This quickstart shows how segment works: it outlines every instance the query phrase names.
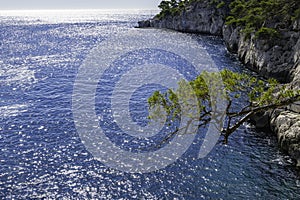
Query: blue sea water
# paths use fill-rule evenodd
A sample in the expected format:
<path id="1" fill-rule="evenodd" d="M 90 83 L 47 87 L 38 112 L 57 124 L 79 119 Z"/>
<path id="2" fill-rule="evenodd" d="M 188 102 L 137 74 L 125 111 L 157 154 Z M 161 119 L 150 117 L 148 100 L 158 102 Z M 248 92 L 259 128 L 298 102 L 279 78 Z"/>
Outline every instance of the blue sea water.
<path id="1" fill-rule="evenodd" d="M 134 29 L 137 21 L 153 16 L 156 11 L 133 10 L 83 10 L 79 11 L 0 11 L 0 199 L 34 199 L 38 198 L 59 199 L 196 199 L 300 199 L 300 176 L 290 158 L 277 149 L 276 138 L 266 133 L 258 132 L 249 125 L 242 126 L 231 138 L 229 145 L 217 144 L 214 149 L 206 158 L 197 159 L 196 152 L 200 150 L 197 140 L 180 159 L 167 167 L 151 173 L 127 173 L 110 168 L 94 158 L 84 145 L 76 130 L 72 108 L 72 96 L 78 70 L 92 49 L 116 34 L 121 34 Z M 188 35 L 196 40 L 210 55 L 220 70 L 226 68 L 239 72 L 244 69 L 234 56 L 229 54 L 220 38 L 208 36 Z M 130 104 L 133 108 L 131 118 L 144 127 L 147 114 L 145 105 L 147 97 L 157 86 L 140 87 L 132 96 Z M 98 115 L 105 108 L 107 101 L 103 103 L 96 101 Z M 109 137 L 117 144 L 123 142 L 119 138 L 124 136 L 116 134 Z M 98 87 L 96 100 L 107 94 Z M 136 145 L 134 140 L 123 148 L 128 151 Z M 102 83 L 109 88 L 111 79 L 103 77 Z M 152 146 L 151 142 L 139 146 Z"/>

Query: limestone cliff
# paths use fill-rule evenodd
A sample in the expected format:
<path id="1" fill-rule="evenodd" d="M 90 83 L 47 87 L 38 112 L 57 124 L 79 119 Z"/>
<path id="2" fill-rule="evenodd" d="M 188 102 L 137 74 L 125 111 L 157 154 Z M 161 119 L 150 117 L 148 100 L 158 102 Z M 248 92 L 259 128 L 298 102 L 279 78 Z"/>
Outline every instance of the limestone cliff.
<path id="1" fill-rule="evenodd" d="M 239 27 L 234 29 L 232 25 L 223 25 L 223 37 L 229 51 L 236 53 L 242 62 L 247 65 L 247 67 L 257 72 L 261 75 L 265 77 L 273 77 L 280 81 L 285 83 L 290 82 L 294 79 L 298 68 L 300 63 L 300 56 L 299 52 L 300 46 L 300 31 L 299 27 L 295 26 L 290 30 L 286 30 L 281 32 L 281 38 L 276 40 L 266 39 L 261 39 L 257 38 L 254 34 L 247 38 L 244 34 L 240 33 Z"/>
<path id="2" fill-rule="evenodd" d="M 275 40 L 267 39 L 259 39 L 253 33 L 250 37 L 245 37 L 241 30 L 241 26 L 225 25 L 225 20 L 229 13 L 228 4 L 232 1 L 225 1 L 226 5 L 220 8 L 209 0 L 203 0 L 201 1 L 194 1 L 189 4 L 176 15 L 167 15 L 163 17 L 155 17 L 149 20 L 139 22 L 139 27 L 146 27 L 165 28 L 185 32 L 201 33 L 222 36 L 229 51 L 237 54 L 241 61 L 246 64 L 247 67 L 255 71 L 265 77 L 273 77 L 284 83 L 291 82 L 294 78 L 296 73 L 300 74 L 300 70 L 298 69 L 300 56 L 299 52 L 300 46 L 300 24 L 299 20 L 294 23 L 293 26 L 286 29 L 280 30 L 281 38 Z M 278 26 L 275 22 L 273 26 Z"/>
<path id="3" fill-rule="evenodd" d="M 207 1 L 203 1 L 199 2 L 194 2 L 189 5 L 181 12 L 177 15 L 174 16 L 170 15 L 160 19 L 156 18 L 150 21 L 150 26 L 158 28 L 166 28 L 186 32 L 200 33 L 216 35 L 222 35 L 222 29 L 227 13 L 226 9 L 217 9 L 215 5 L 211 4 Z"/>
<path id="4" fill-rule="evenodd" d="M 208 0 L 194 1 L 187 6 L 175 15 L 169 15 L 162 17 L 157 16 L 149 20 L 139 22 L 139 27 L 146 27 L 165 28 L 185 32 L 201 33 L 221 36 L 224 40 L 229 52 L 236 53 L 240 60 L 249 68 L 255 71 L 265 77 L 273 77 L 284 83 L 289 83 L 290 87 L 296 88 L 300 89 L 300 19 L 296 21 L 290 26 L 280 30 L 281 37 L 276 39 L 263 38 L 259 38 L 252 34 L 247 37 L 241 30 L 241 26 L 226 25 L 225 20 L 229 13 L 229 8 L 228 6 L 231 1 L 224 1 L 226 6 L 217 6 Z M 264 116 L 269 127 L 277 134 L 279 145 L 283 150 L 289 153 L 292 157 L 298 161 L 300 167 L 300 103 L 294 104 L 282 110 L 275 110 Z M 256 123 L 260 126 L 266 126 L 266 124 Z M 272 22 L 272 26 L 277 26 L 276 22 Z M 260 120 L 263 118 L 256 118 Z"/>

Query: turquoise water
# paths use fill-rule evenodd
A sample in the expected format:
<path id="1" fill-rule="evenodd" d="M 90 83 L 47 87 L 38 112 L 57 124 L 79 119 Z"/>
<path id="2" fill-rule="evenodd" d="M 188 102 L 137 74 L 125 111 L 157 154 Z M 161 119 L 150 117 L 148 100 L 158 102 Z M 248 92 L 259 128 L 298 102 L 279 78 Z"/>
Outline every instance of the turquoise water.
<path id="1" fill-rule="evenodd" d="M 164 169 L 144 174 L 140 173 L 130 174 L 110 168 L 94 158 L 83 144 L 75 127 L 72 105 L 72 95 L 77 73 L 90 51 L 110 38 L 114 34 L 122 34 L 134 29 L 137 21 L 151 17 L 156 11 L 111 11 L 92 10 L 88 11 L 70 11 L 0 12 L 0 152 L 0 199 L 66 198 L 85 199 L 218 199 L 298 199 L 300 195 L 300 177 L 294 166 L 294 162 L 287 156 L 278 150 L 275 138 L 269 134 L 256 131 L 248 124 L 240 128 L 231 139 L 228 145 L 217 144 L 211 153 L 205 159 L 196 159 L 202 139 L 198 136 L 187 152 L 178 160 Z M 192 37 L 208 52 L 220 70 L 226 68 L 241 72 L 244 68 L 235 57 L 227 52 L 222 41 L 218 38 L 208 36 L 186 35 Z M 158 85 L 140 87 L 133 95 L 130 103 L 133 119 L 141 125 L 146 124 L 147 110 L 145 106 L 146 99 Z M 107 71 L 107 78 L 103 77 L 104 89 L 99 86 L 96 98 L 97 114 L 109 107 L 109 93 L 104 92 L 106 87 L 110 87 L 114 80 L 108 77 L 115 71 Z M 113 127 L 100 120 L 98 121 L 110 133 L 110 139 L 121 146 L 124 138 L 128 139 L 126 135 L 115 133 Z M 124 147 L 125 150 L 136 150 L 138 141 L 133 141 Z M 181 70 L 196 77 L 184 64 Z M 153 141 L 139 141 L 145 143 L 141 146 L 153 145 Z M 121 69 L 117 72 L 122 75 L 126 69 Z M 144 52 L 139 52 L 142 58 Z M 100 99 L 107 99 L 103 103 Z"/>

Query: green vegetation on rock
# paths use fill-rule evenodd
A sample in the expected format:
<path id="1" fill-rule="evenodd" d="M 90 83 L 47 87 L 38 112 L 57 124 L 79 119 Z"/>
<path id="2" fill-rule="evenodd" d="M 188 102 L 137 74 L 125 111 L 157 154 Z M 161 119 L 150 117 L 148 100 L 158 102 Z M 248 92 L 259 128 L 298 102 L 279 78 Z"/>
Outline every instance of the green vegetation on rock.
<path id="1" fill-rule="evenodd" d="M 188 6 L 195 2 L 202 2 L 205 0 L 163 0 L 159 5 L 158 7 L 162 10 L 161 11 L 156 17 L 160 19 L 169 16 L 173 16 L 177 15 L 182 11 L 186 9 L 187 7 Z M 220 0 L 209 0 L 211 1 L 206 1 L 211 5 L 215 5 L 216 7 L 217 8 L 221 8 L 225 6 L 226 4 L 224 1 Z"/>
<path id="2" fill-rule="evenodd" d="M 242 28 L 242 32 L 248 37 L 252 34 L 256 34 L 256 37 L 260 38 L 273 40 L 279 38 L 281 30 L 289 29 L 295 20 L 300 19 L 300 4 L 299 0 L 227 0 L 163 0 L 158 7 L 162 10 L 157 16 L 158 20 L 170 16 L 174 16 L 178 15 L 187 8 L 190 4 L 197 2 L 207 2 L 207 6 L 214 5 L 216 9 L 223 9 L 226 5 L 226 10 L 229 6 L 230 13 L 226 20 L 227 25 L 232 24 L 230 25 L 238 26 Z"/>
<path id="3" fill-rule="evenodd" d="M 220 9 L 221 8 L 225 6 L 227 4 L 223 1 L 221 1 L 221 2 L 217 4 L 216 8 Z"/>
<path id="4" fill-rule="evenodd" d="M 277 31 L 274 29 L 273 28 L 261 27 L 255 34 L 256 37 L 262 39 L 277 38 L 281 37 L 280 36 L 278 32 L 279 31 Z"/>
<path id="5" fill-rule="evenodd" d="M 226 20 L 226 24 L 230 24 L 242 27 L 244 33 L 248 36 L 252 33 L 255 33 L 257 37 L 273 39 L 278 38 L 280 29 L 287 29 L 292 25 L 293 21 L 300 18 L 300 5 L 299 0 L 233 0 L 229 6 L 230 8 L 230 14 Z"/>
<path id="6" fill-rule="evenodd" d="M 185 5 L 184 6 L 184 1 L 179 2 L 175 0 L 165 0 L 161 2 L 158 7 L 162 10 L 161 11 L 157 16 L 158 18 L 162 18 L 167 16 L 170 15 L 174 16 L 180 12 L 180 10 L 184 9 Z"/>

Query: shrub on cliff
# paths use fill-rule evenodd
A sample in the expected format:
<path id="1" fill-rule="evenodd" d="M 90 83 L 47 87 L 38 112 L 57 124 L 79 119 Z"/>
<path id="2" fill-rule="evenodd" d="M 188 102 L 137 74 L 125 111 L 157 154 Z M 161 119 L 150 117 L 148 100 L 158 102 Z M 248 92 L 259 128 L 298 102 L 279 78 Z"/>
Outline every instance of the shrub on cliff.
<path id="1" fill-rule="evenodd" d="M 256 37 L 260 39 L 275 39 L 279 37 L 279 34 L 277 30 L 272 28 L 269 28 L 263 27 L 259 29 L 255 34 Z"/>
<path id="2" fill-rule="evenodd" d="M 175 0 L 165 0 L 161 2 L 158 7 L 162 10 L 161 11 L 157 16 L 158 18 L 162 18 L 169 15 L 175 15 L 179 13 L 181 8 L 182 8 L 182 3 Z"/>
<path id="3" fill-rule="evenodd" d="M 226 24 L 231 24 L 235 26 L 239 26 L 243 28 L 243 32 L 246 33 L 246 36 L 252 33 L 256 33 L 256 36 L 262 36 L 265 38 L 274 38 L 274 36 L 278 36 L 280 29 L 288 29 L 292 25 L 293 21 L 300 18 L 300 5 L 299 0 L 234 0 L 230 5 L 230 14 L 226 20 Z"/>
<path id="4" fill-rule="evenodd" d="M 163 0 L 159 5 L 158 7 L 162 10 L 161 11 L 156 17 L 160 19 L 161 19 L 168 16 L 173 16 L 178 15 L 181 11 L 185 10 L 187 6 L 191 5 L 192 3 L 199 2 L 203 2 L 204 0 Z M 215 7 L 219 9 L 220 8 L 224 7 L 226 4 L 223 0 L 206 0 L 210 5 L 215 5 Z"/>

